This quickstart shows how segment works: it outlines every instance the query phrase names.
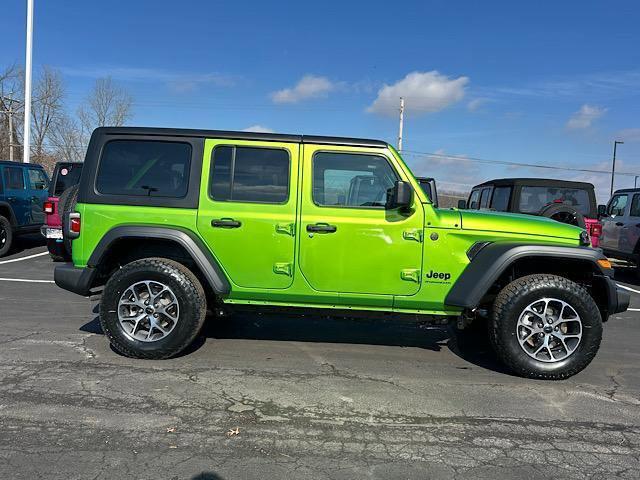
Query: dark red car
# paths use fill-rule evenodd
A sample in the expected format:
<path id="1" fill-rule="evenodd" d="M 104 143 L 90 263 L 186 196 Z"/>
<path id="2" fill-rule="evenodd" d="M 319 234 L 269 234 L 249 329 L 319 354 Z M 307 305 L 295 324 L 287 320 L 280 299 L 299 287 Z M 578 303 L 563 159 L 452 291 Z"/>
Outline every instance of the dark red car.
<path id="1" fill-rule="evenodd" d="M 45 224 L 41 229 L 42 234 L 47 240 L 47 247 L 51 256 L 54 261 L 63 261 L 67 260 L 69 256 L 65 249 L 62 233 L 62 211 L 63 205 L 60 204 L 60 198 L 65 191 L 79 182 L 83 164 L 76 162 L 57 162 L 54 168 L 48 194 L 49 195 L 43 206 L 44 212 L 46 216 Z"/>

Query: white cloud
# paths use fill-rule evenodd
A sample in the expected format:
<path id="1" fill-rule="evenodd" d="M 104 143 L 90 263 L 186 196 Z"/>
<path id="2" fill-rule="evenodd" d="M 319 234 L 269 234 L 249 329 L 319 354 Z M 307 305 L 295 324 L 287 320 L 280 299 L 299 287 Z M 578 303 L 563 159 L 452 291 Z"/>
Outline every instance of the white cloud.
<path id="1" fill-rule="evenodd" d="M 286 88 L 272 93 L 271 97 L 274 103 L 296 103 L 304 100 L 326 96 L 330 92 L 336 88 L 336 85 L 326 77 L 311 75 L 305 75 L 293 88 Z"/>
<path id="2" fill-rule="evenodd" d="M 405 112 L 421 114 L 440 111 L 448 106 L 461 100 L 465 94 L 465 87 L 469 81 L 468 77 L 461 77 L 452 79 L 435 71 L 428 72 L 413 72 L 392 85 L 385 85 L 378 91 L 378 95 L 374 102 L 368 107 L 367 112 L 390 116 L 397 116 L 400 96 L 405 98 Z"/>
<path id="3" fill-rule="evenodd" d="M 262 125 L 256 124 L 248 127 L 242 130 L 243 131 L 247 132 L 260 133 L 274 133 L 274 130 L 271 129 Z"/>
<path id="4" fill-rule="evenodd" d="M 632 142 L 636 142 L 640 141 L 640 128 L 630 128 L 619 131 L 615 136 L 623 141 Z"/>
<path id="5" fill-rule="evenodd" d="M 565 126 L 569 129 L 583 129 L 591 127 L 592 123 L 603 115 L 607 109 L 596 106 L 584 104 L 578 111 L 574 113 Z"/>
<path id="6" fill-rule="evenodd" d="M 472 100 L 467 103 L 467 109 L 472 112 L 476 111 L 482 106 L 489 102 L 489 99 L 480 97 L 481 98 L 476 98 Z"/>

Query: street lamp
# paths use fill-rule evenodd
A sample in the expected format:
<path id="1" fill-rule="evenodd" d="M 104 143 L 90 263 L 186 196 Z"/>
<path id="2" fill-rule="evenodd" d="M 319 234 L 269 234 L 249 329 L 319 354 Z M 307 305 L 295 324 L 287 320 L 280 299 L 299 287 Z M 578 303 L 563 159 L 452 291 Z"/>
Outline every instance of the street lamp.
<path id="1" fill-rule="evenodd" d="M 625 142 L 621 141 L 614 141 L 613 158 L 611 177 L 611 187 L 610 196 L 613 196 L 614 188 L 615 164 L 616 160 L 616 152 L 617 146 L 618 144 L 622 144 Z"/>
<path id="2" fill-rule="evenodd" d="M 30 136 L 31 108 L 32 62 L 32 49 L 33 27 L 33 0 L 27 0 L 26 44 L 25 73 L 25 81 L 24 120 L 23 143 L 23 163 L 30 163 Z"/>

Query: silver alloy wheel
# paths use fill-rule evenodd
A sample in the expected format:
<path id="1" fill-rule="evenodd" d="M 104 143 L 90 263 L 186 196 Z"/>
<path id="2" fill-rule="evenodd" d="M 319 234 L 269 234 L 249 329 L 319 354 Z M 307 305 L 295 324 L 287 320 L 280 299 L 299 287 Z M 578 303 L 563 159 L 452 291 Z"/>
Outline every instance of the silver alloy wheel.
<path id="1" fill-rule="evenodd" d="M 7 233 L 4 227 L 0 226 L 0 248 L 1 248 L 6 244 L 7 238 Z"/>
<path id="2" fill-rule="evenodd" d="M 525 308 L 519 317 L 516 328 L 517 337 L 521 347 L 528 355 L 536 360 L 549 363 L 557 362 L 565 359 L 575 352 L 580 343 L 582 335 L 582 323 L 580 317 L 575 309 L 565 301 L 553 298 L 543 298 L 532 303 Z"/>
<path id="3" fill-rule="evenodd" d="M 120 325 L 126 335 L 136 340 L 146 342 L 154 342 L 166 337 L 173 331 L 179 319 L 179 306 L 176 295 L 168 286 L 160 282 L 147 280 L 135 283 L 127 288 L 122 294 L 118 304 L 118 317 Z"/>

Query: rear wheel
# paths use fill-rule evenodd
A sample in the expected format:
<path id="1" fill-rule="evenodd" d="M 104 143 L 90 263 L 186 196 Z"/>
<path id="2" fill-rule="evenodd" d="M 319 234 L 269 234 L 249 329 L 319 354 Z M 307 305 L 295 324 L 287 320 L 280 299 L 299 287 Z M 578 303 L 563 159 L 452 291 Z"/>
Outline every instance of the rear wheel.
<path id="1" fill-rule="evenodd" d="M 13 233 L 11 225 L 8 219 L 3 216 L 0 216 L 0 257 L 1 257 L 7 254 L 11 248 L 13 239 Z"/>
<path id="2" fill-rule="evenodd" d="M 602 321 L 598 307 L 587 291 L 577 284 L 563 277 L 537 273 L 517 279 L 505 287 L 497 296 L 494 303 L 490 328 L 490 336 L 493 346 L 501 360 L 518 374 L 525 377 L 547 379 L 563 379 L 582 371 L 594 358 L 600 345 L 602 333 Z"/>
<path id="3" fill-rule="evenodd" d="M 76 206 L 79 187 L 79 185 L 74 185 L 65 190 L 60 196 L 58 206 L 63 224 L 63 233 L 65 230 L 65 223 L 69 217 L 68 214 L 74 211 Z M 64 248 L 62 252 L 61 252 L 67 261 L 71 261 L 72 249 L 72 240 L 63 236 L 63 242 Z"/>
<path id="4" fill-rule="evenodd" d="M 104 287 L 100 307 L 100 320 L 103 331 L 108 336 L 113 347 L 119 352 L 130 357 L 152 359 L 163 359 L 177 355 L 191 344 L 201 330 L 206 314 L 206 297 L 202 286 L 194 274 L 182 264 L 171 260 L 160 258 L 147 258 L 132 262 L 115 272 Z"/>

